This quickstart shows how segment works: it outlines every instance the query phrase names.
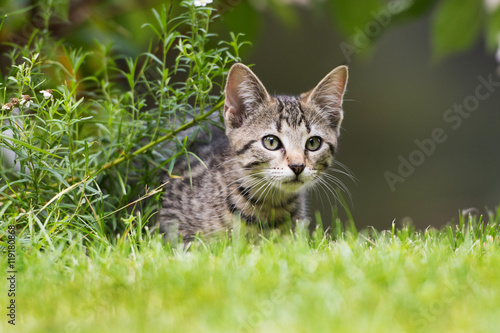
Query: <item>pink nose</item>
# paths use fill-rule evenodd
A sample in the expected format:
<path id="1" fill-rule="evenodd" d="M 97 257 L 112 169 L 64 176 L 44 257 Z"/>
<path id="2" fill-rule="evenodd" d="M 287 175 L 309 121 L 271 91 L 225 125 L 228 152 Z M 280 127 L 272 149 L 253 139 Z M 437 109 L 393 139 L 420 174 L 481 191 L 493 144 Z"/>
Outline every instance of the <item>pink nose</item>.
<path id="1" fill-rule="evenodd" d="M 292 164 L 288 166 L 290 167 L 290 168 L 294 173 L 294 174 L 298 176 L 299 175 L 302 173 L 305 167 L 305 165 L 303 164 Z"/>

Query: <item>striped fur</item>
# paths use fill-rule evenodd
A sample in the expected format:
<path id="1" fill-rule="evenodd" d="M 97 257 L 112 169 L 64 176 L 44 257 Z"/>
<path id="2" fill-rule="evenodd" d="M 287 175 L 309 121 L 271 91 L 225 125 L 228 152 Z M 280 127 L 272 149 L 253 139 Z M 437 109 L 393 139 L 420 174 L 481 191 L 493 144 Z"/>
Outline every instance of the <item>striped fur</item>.
<path id="1" fill-rule="evenodd" d="M 183 179 L 172 179 L 165 189 L 162 209 L 160 211 L 160 228 L 171 240 L 181 234 L 184 240 L 188 240 L 198 233 L 208 234 L 231 229 L 236 218 L 251 224 L 263 223 L 277 226 L 288 219 L 294 220 L 307 219 L 305 193 L 316 185 L 320 178 L 333 163 L 341 121 L 343 117 L 342 100 L 347 82 L 347 67 L 341 66 L 329 73 L 313 90 L 298 97 L 290 96 L 270 96 L 260 81 L 249 68 L 241 64 L 235 64 L 230 70 L 225 90 L 226 98 L 224 113 L 226 132 L 217 130 L 213 133 L 215 138 L 211 143 L 195 146 L 194 152 L 203 159 L 207 168 L 197 161 L 191 161 L 191 171 L 192 187 L 186 171 Z M 276 150 L 268 150 L 263 143 L 263 138 L 270 135 L 277 137 L 283 146 Z M 306 142 L 313 137 L 319 137 L 323 142 L 317 151 L 306 149 Z M 186 168 L 184 163 L 179 169 Z"/>

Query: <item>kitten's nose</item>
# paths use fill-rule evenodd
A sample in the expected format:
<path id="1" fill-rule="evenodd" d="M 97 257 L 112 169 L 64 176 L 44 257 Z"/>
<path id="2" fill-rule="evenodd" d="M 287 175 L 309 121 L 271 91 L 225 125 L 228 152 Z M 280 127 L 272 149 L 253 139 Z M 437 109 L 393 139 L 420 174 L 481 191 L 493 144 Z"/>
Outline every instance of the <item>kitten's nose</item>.
<path id="1" fill-rule="evenodd" d="M 305 165 L 303 164 L 290 164 L 289 166 L 291 170 L 295 173 L 296 176 L 300 175 L 303 171 L 305 167 Z"/>

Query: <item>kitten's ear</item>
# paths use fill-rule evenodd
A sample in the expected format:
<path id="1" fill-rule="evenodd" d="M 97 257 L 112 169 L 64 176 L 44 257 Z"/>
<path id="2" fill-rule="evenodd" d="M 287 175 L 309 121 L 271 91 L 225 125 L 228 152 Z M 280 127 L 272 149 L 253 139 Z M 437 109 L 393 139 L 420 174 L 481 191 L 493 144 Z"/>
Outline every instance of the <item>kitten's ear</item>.
<path id="1" fill-rule="evenodd" d="M 225 89 L 224 119 L 228 128 L 236 128 L 240 127 L 247 116 L 261 104 L 270 101 L 270 96 L 261 82 L 253 72 L 246 66 L 237 62 L 231 68 L 229 72 Z"/>
<path id="2" fill-rule="evenodd" d="M 320 82 L 314 89 L 300 96 L 308 102 L 306 103 L 311 103 L 319 107 L 322 111 L 328 114 L 333 126 L 338 128 L 342 120 L 343 116 L 342 106 L 343 98 L 345 92 L 348 79 L 348 66 L 339 66 L 333 70 L 324 78 Z"/>

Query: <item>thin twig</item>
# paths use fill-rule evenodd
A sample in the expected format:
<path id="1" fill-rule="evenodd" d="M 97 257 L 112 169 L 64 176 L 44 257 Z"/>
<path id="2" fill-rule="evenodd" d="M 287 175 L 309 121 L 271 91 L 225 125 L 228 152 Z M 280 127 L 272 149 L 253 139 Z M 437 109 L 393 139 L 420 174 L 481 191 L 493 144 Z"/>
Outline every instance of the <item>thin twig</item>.
<path id="1" fill-rule="evenodd" d="M 188 129 L 193 126 L 197 123 L 206 119 L 212 114 L 223 106 L 224 102 L 223 100 L 215 105 L 212 109 L 200 116 L 196 117 L 192 120 L 179 127 L 173 131 L 153 141 L 130 154 L 121 156 L 113 161 L 106 164 L 100 169 L 94 172 L 89 178 L 92 178 L 101 172 L 119 164 L 124 161 L 130 159 L 143 153 L 155 146 L 171 138 L 178 133 Z"/>

